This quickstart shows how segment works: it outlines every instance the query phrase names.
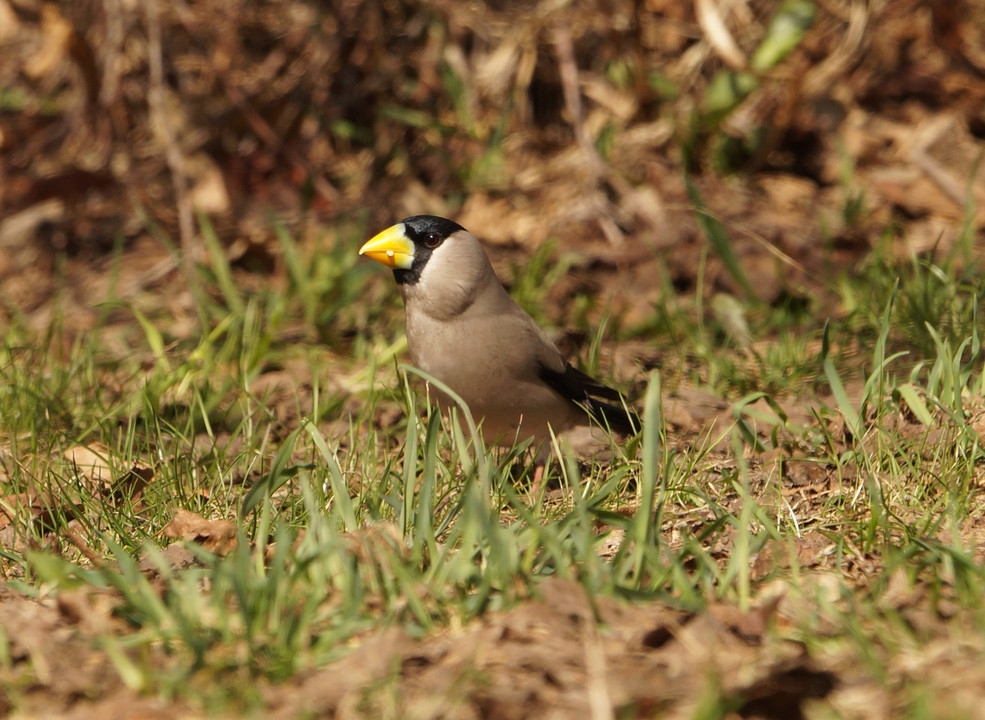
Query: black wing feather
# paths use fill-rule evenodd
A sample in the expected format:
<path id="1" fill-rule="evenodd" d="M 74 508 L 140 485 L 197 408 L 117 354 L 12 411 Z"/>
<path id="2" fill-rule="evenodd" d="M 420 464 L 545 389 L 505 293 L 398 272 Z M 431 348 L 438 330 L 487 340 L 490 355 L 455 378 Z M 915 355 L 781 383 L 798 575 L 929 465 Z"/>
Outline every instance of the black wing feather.
<path id="1" fill-rule="evenodd" d="M 586 374 L 567 364 L 563 372 L 554 371 L 540 363 L 538 373 L 541 380 L 565 398 L 582 407 L 599 424 L 621 434 L 632 435 L 640 430 L 641 424 L 639 416 L 622 405 L 614 405 L 601 400 L 622 403 L 622 397 L 618 391 L 599 382 Z"/>

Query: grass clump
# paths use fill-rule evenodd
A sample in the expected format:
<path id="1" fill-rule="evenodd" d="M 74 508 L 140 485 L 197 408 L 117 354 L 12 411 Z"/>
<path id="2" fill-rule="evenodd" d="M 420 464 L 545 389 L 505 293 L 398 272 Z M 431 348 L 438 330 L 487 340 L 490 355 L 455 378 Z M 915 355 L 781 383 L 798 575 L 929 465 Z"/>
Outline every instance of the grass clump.
<path id="1" fill-rule="evenodd" d="M 693 350 L 694 374 L 739 396 L 713 424 L 683 433 L 664 406 L 672 399 L 660 371 L 649 374 L 640 399 L 644 420 L 641 436 L 605 449 L 607 460 L 578 458 L 561 438 L 544 486 L 533 496 L 528 448 L 486 449 L 465 406 L 445 418 L 420 404 L 417 372 L 394 363 L 402 343 L 398 324 L 348 307 L 353 289 L 304 257 L 302 246 L 283 236 L 291 284 L 247 296 L 236 287 L 230 269 L 202 274 L 198 315 L 208 323 L 198 337 L 171 340 L 158 320 L 132 305 L 112 307 L 130 312 L 144 342 L 131 357 L 111 358 L 95 332 L 81 336 L 59 354 L 45 352 L 59 331 L 35 338 L 21 328 L 7 334 L 0 348 L 4 546 L 0 564 L 9 588 L 40 601 L 109 597 L 87 637 L 126 686 L 228 712 L 256 711 L 267 703 L 255 684 L 278 685 L 334 664 L 388 626 L 425 641 L 448 628 L 461 628 L 533 603 L 556 581 L 579 586 L 599 619 L 610 599 L 672 609 L 689 617 L 729 617 L 768 646 L 782 640 L 800 643 L 813 665 L 846 663 L 873 686 L 892 693 L 902 671 L 895 656 L 949 632 L 935 617 L 959 618 L 980 640 L 984 575 L 974 536 L 981 521 L 981 382 L 976 287 L 950 278 L 947 268 L 918 264 L 895 280 L 876 314 L 862 312 L 858 285 L 844 299 L 860 308 L 818 331 L 778 333 L 770 350 L 750 349 L 741 361 L 722 357 L 735 342 L 710 320 L 695 324 L 683 299 L 671 299 L 651 326 L 676 334 Z M 951 321 L 925 326 L 929 344 L 914 343 L 904 319 L 948 309 Z M 705 699 L 718 709 L 740 707 L 748 698 L 726 682 Z M 836 348 L 850 336 L 875 338 L 863 360 L 850 363 Z M 8 651 L 5 668 L 25 683 L 37 671 Z M 288 315 L 303 317 L 304 340 L 284 342 Z M 325 298 L 337 303 L 332 331 L 320 332 Z M 927 296 L 927 283 L 953 291 L 945 306 Z M 373 679 L 401 693 L 400 673 Z M 756 322 L 775 323 L 766 310 L 752 305 Z M 532 296 L 544 290 L 522 279 L 517 287 Z M 901 705 L 920 704 L 918 693 L 899 695 Z M 358 330 L 368 322 L 384 325 L 377 335 Z M 812 386 L 825 393 L 798 407 Z"/>

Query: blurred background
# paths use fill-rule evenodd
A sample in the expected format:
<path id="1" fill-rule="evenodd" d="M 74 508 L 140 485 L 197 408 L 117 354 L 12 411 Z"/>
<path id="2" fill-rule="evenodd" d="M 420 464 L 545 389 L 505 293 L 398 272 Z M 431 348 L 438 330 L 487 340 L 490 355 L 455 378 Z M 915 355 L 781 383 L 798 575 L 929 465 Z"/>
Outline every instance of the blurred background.
<path id="1" fill-rule="evenodd" d="M 838 314 L 846 308 L 825 305 L 831 278 L 848 276 L 874 255 L 889 261 L 936 253 L 968 258 L 981 244 L 985 205 L 985 4 L 975 1 L 863 0 L 640 0 L 445 2 L 257 0 L 83 0 L 56 3 L 0 0 L 0 327 L 15 320 L 40 329 L 52 320 L 54 296 L 79 331 L 100 320 L 93 307 L 107 299 L 146 303 L 178 318 L 195 316 L 182 294 L 190 264 L 214 262 L 219 247 L 243 288 L 289 282 L 284 236 L 308 258 L 352 256 L 366 235 L 412 213 L 453 217 L 485 240 L 505 281 L 513 283 L 517 263 L 564 269 L 549 291 L 558 308 L 573 297 L 596 297 L 626 324 L 646 321 L 661 293 L 726 297 Z"/>

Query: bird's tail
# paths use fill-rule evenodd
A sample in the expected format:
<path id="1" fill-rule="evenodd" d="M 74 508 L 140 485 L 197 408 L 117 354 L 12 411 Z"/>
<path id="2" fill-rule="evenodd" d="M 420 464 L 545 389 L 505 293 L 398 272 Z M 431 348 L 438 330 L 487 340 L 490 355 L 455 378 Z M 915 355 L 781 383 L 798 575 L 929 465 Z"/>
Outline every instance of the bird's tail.
<path id="1" fill-rule="evenodd" d="M 581 407 L 601 426 L 619 434 L 634 435 L 642 429 L 640 416 L 627 406 L 622 396 L 618 391 L 599 382 L 590 376 L 568 364 L 562 372 L 554 372 L 541 365 L 540 377 L 560 394 Z"/>
<path id="2" fill-rule="evenodd" d="M 589 415 L 602 427 L 619 434 L 626 435 L 635 435 L 642 429 L 641 417 L 634 411 L 624 405 L 616 405 L 589 398 L 584 406 Z"/>

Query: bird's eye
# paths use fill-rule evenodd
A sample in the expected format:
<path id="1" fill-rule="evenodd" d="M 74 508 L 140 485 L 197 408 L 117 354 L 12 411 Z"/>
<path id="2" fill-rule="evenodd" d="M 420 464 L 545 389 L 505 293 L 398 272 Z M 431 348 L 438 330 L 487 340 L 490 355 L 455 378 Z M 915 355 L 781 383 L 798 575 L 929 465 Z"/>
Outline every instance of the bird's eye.
<path id="1" fill-rule="evenodd" d="M 426 246 L 430 248 L 434 248 L 441 244 L 443 238 L 437 233 L 428 233 L 425 238 L 425 242 Z"/>

